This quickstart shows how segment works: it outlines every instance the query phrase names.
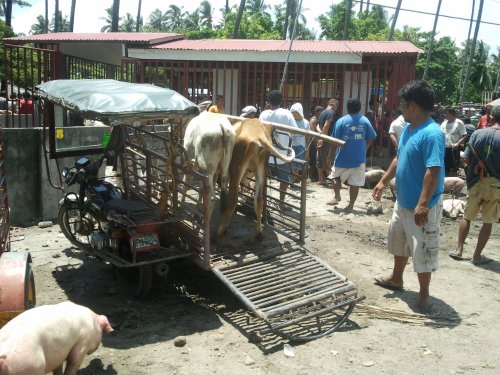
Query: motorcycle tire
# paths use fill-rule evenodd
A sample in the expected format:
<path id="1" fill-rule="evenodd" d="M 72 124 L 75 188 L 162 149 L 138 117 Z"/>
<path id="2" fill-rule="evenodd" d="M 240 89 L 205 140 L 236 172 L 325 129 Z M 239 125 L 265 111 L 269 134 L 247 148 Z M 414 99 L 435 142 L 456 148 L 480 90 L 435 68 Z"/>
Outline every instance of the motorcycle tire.
<path id="1" fill-rule="evenodd" d="M 124 287 L 126 287 L 126 292 L 139 299 L 144 299 L 148 297 L 151 291 L 153 282 L 153 268 L 151 264 L 128 268 L 117 268 L 118 274 L 122 274 L 122 280 L 125 279 Z"/>
<path id="2" fill-rule="evenodd" d="M 78 233 L 75 227 L 78 223 L 75 219 L 79 209 L 68 209 L 65 205 L 61 205 L 58 214 L 58 223 L 62 232 L 71 243 L 82 250 L 91 251 L 92 249 L 90 242 L 90 235 Z M 98 230 L 99 225 L 99 221 L 94 213 L 89 210 L 85 210 L 83 216 L 83 220 L 85 220 L 85 225 L 87 225 L 87 232 L 91 233 L 95 230 Z M 88 227 L 90 226 L 94 227 L 91 229 Z"/>

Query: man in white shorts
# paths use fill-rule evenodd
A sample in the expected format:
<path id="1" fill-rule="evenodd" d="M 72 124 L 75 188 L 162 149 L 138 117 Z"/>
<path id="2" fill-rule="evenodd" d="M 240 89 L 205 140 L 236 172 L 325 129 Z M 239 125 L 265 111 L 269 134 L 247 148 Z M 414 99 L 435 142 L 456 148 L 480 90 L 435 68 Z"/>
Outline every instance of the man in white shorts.
<path id="1" fill-rule="evenodd" d="M 359 114 L 361 107 L 360 99 L 350 98 L 347 103 L 348 115 L 342 117 L 336 122 L 333 136 L 346 142 L 342 148 L 333 147 L 333 151 L 336 156 L 332 170 L 334 197 L 328 204 L 333 205 L 337 205 L 341 200 L 340 192 L 342 183 L 349 184 L 349 204 L 345 207 L 344 212 L 349 213 L 353 211 L 355 201 L 356 201 L 360 187 L 364 186 L 365 178 L 366 151 L 376 137 L 376 133 L 373 128 L 368 118 Z"/>
<path id="2" fill-rule="evenodd" d="M 429 303 L 429 289 L 432 272 L 437 271 L 442 201 L 441 196 L 444 190 L 444 166 L 445 138 L 439 126 L 430 116 L 434 105 L 435 95 L 431 86 L 426 81 L 411 81 L 399 91 L 401 109 L 405 119 L 409 124 L 403 130 L 400 136 L 398 152 L 386 173 L 373 190 L 373 198 L 379 201 L 385 187 L 395 175 L 398 188 L 398 194 L 389 228 L 388 241 L 388 251 L 395 256 L 392 274 L 375 278 L 375 284 L 382 287 L 395 290 L 403 288 L 403 273 L 409 258 L 413 257 L 413 268 L 417 274 L 420 288 L 419 295 L 419 307 L 428 313 Z"/>

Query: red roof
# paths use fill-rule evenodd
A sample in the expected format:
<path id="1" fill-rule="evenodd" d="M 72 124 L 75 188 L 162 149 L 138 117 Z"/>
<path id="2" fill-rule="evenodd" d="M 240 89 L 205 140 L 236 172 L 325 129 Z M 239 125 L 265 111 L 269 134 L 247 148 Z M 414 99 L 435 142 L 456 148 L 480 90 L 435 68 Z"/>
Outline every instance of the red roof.
<path id="1" fill-rule="evenodd" d="M 421 53 L 424 52 L 409 41 L 358 41 L 306 40 L 297 40 L 293 42 L 293 51 L 298 52 L 351 53 L 384 54 Z M 230 51 L 258 51 L 262 52 L 275 51 L 288 51 L 289 47 L 289 41 L 285 40 L 264 40 L 232 39 L 216 40 L 212 39 L 194 40 L 189 40 L 183 39 L 161 44 L 152 47 L 157 49 L 180 50 Z"/>
<path id="2" fill-rule="evenodd" d="M 62 32 L 58 33 L 52 33 L 6 38 L 3 40 L 10 42 L 18 42 L 49 43 L 74 42 L 98 42 L 147 44 L 152 45 L 160 43 L 165 43 L 169 41 L 176 40 L 185 38 L 182 34 L 170 33 L 140 33 L 130 32 L 124 33 L 120 32 L 98 33 L 81 33 Z"/>

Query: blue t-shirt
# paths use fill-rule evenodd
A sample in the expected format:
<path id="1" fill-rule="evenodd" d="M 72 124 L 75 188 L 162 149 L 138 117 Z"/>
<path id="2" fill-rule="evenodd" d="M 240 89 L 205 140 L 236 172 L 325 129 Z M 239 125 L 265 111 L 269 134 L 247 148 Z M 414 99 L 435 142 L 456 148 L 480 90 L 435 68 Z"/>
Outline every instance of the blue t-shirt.
<path id="1" fill-rule="evenodd" d="M 335 127 L 334 137 L 346 142 L 344 146 L 337 149 L 337 152 L 335 160 L 335 166 L 341 168 L 355 168 L 366 162 L 366 141 L 376 139 L 376 134 L 369 120 L 364 116 L 357 114 L 353 115 L 347 115 L 337 120 Z"/>
<path id="2" fill-rule="evenodd" d="M 415 209 L 421 194 L 423 185 L 424 177 L 427 168 L 434 167 L 440 167 L 440 170 L 437 185 L 429 203 L 429 208 L 431 208 L 436 204 L 444 190 L 444 179 L 445 171 L 444 164 L 445 142 L 445 137 L 438 124 L 431 118 L 415 129 L 409 125 L 404 128 L 400 136 L 398 151 L 398 161 L 396 173 L 397 195 L 397 200 L 400 205 L 408 209 Z"/>

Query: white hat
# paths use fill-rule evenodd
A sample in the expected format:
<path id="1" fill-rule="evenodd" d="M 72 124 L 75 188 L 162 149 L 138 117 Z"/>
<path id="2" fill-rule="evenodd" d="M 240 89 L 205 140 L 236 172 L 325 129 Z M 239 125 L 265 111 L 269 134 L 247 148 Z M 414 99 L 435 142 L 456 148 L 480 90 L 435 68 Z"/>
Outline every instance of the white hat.
<path id="1" fill-rule="evenodd" d="M 253 106 L 246 106 L 246 107 L 242 109 L 242 114 L 241 112 L 240 117 L 246 117 L 250 114 L 253 113 L 257 113 L 257 109 Z"/>

